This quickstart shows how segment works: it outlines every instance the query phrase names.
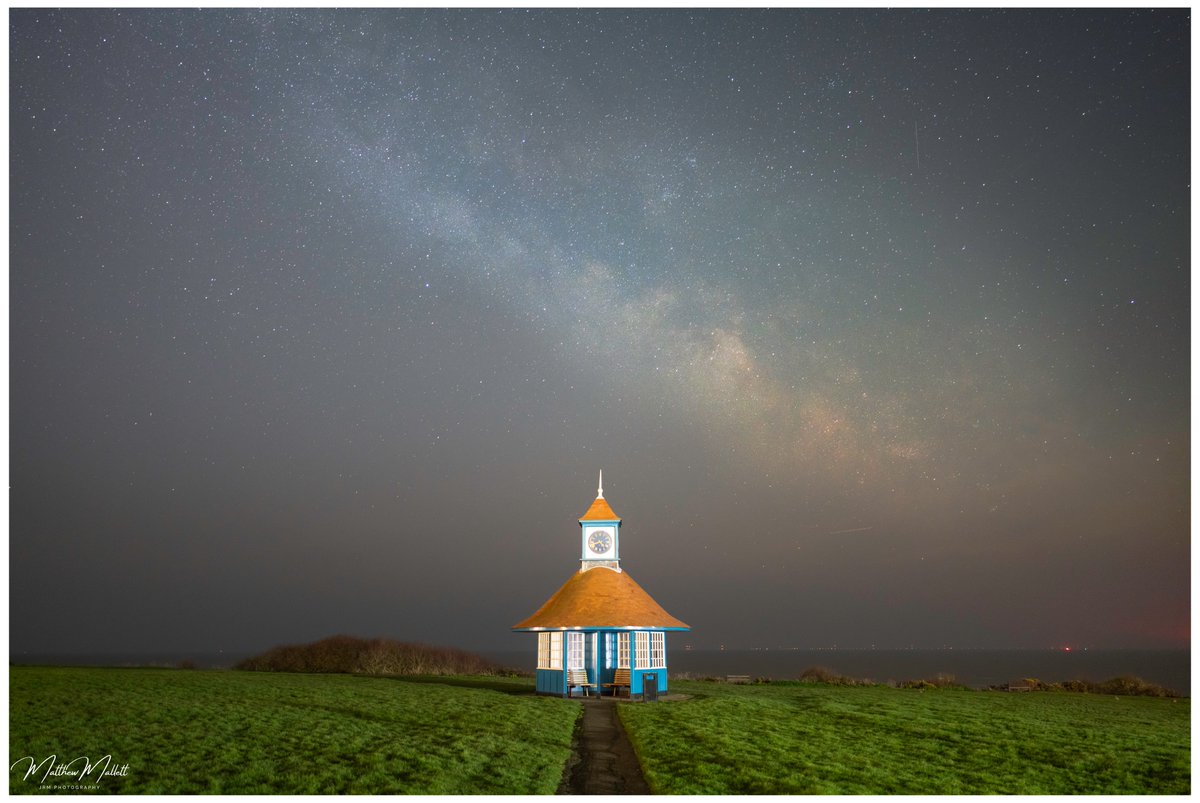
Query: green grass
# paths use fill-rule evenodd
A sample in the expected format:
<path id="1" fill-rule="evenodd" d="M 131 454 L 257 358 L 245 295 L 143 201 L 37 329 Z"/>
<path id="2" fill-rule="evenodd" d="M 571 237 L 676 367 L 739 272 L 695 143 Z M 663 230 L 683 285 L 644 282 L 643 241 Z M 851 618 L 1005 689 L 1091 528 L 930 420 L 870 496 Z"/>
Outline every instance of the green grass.
<path id="1" fill-rule="evenodd" d="M 648 783 L 655 792 L 685 794 L 1005 794 L 1141 793 L 1186 794 L 1190 791 L 1190 700 L 1131 698 L 1065 693 L 1009 693 L 941 690 L 922 691 L 874 687 L 846 688 L 797 683 L 736 686 L 710 682 L 671 680 L 671 691 L 694 695 L 684 702 L 621 706 L 620 715 L 642 763 Z"/>
<path id="2" fill-rule="evenodd" d="M 128 776 L 86 780 L 108 793 L 338 793 L 549 794 L 558 788 L 580 707 L 577 702 L 531 696 L 531 680 L 490 677 L 420 678 L 166 670 L 14 667 L 10 669 L 10 759 L 112 755 L 114 765 L 129 764 Z M 671 691 L 693 695 L 685 702 L 620 705 L 619 711 L 653 790 L 664 793 L 928 793 L 1148 793 L 1181 794 L 1190 792 L 1190 701 L 1061 693 L 1016 694 L 777 683 L 746 686 L 672 680 Z M 40 775 L 23 780 L 25 761 L 10 776 L 11 793 L 64 791 L 39 787 Z"/>
<path id="3" fill-rule="evenodd" d="M 58 756 L 61 763 L 82 755 L 94 761 L 111 753 L 114 765 L 129 764 L 128 776 L 90 780 L 104 793 L 349 793 L 518 794 L 554 793 L 569 755 L 574 724 L 581 710 L 578 703 L 531 696 L 531 679 L 439 678 L 435 682 L 377 677 L 141 669 L 11 667 L 10 672 L 10 758 Z M 40 775 L 25 781 L 25 761 L 10 776 L 10 792 L 60 791 L 39 788 Z"/>

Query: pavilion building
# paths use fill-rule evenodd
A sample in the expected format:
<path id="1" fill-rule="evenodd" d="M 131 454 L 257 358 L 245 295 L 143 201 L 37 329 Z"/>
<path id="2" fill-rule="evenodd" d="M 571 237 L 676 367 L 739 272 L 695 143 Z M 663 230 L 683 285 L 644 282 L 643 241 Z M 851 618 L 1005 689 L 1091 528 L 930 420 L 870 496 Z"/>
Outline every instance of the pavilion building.
<path id="1" fill-rule="evenodd" d="M 580 520 L 581 568 L 531 616 L 514 626 L 512 630 L 537 633 L 536 692 L 564 696 L 581 687 L 584 672 L 589 686 L 602 690 L 627 677 L 630 696 L 643 694 L 647 676 L 655 676 L 659 694 L 667 690 L 666 631 L 688 631 L 690 626 L 671 616 L 621 568 L 619 552 L 620 519 L 603 496 L 602 472 L 597 497 Z"/>

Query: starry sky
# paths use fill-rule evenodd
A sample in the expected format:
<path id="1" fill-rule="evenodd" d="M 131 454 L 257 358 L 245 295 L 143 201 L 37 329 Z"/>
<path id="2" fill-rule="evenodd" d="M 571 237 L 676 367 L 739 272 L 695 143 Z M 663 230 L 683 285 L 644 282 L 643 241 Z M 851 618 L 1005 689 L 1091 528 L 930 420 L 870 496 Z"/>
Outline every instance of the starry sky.
<path id="1" fill-rule="evenodd" d="M 536 609 L 579 565 L 579 525 L 603 468 L 606 497 L 622 518 L 621 565 L 691 632 L 673 645 L 900 647 L 1186 646 L 1189 642 L 1189 11 L 973 10 L 71 10 L 10 10 L 10 646 L 13 651 L 250 650 L 346 632 L 484 649 L 533 649 L 508 627 Z"/>

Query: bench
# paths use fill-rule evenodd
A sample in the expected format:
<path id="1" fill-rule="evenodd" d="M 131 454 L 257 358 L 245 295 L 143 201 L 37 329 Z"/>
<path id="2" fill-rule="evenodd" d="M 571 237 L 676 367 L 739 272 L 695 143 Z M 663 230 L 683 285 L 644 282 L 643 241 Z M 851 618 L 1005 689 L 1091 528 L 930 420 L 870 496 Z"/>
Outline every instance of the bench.
<path id="1" fill-rule="evenodd" d="M 613 697 L 618 696 L 618 691 L 620 687 L 631 688 L 630 668 L 621 668 L 616 669 L 612 683 L 603 684 L 604 688 L 613 687 Z"/>
<path id="2" fill-rule="evenodd" d="M 747 684 L 751 682 L 751 679 L 749 675 L 726 675 L 726 682 L 734 684 Z"/>
<path id="3" fill-rule="evenodd" d="M 595 684 L 590 683 L 586 670 L 568 670 L 567 689 L 567 696 L 571 697 L 571 689 L 577 686 L 583 687 L 585 696 L 589 696 L 589 689 L 595 687 Z"/>

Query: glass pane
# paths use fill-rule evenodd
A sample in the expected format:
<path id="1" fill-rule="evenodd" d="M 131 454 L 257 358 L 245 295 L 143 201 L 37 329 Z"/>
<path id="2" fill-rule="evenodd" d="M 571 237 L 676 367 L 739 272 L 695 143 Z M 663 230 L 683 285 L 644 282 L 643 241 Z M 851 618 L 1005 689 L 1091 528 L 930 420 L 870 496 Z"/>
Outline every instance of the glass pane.
<path id="1" fill-rule="evenodd" d="M 563 669 L 562 652 L 562 632 L 554 632 L 550 634 L 550 659 L 548 668 L 555 669 Z"/>
<path id="2" fill-rule="evenodd" d="M 584 634 L 579 632 L 568 633 L 568 669 L 582 669 L 584 666 Z"/>

